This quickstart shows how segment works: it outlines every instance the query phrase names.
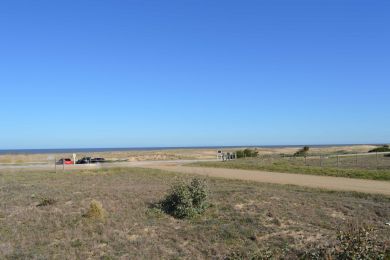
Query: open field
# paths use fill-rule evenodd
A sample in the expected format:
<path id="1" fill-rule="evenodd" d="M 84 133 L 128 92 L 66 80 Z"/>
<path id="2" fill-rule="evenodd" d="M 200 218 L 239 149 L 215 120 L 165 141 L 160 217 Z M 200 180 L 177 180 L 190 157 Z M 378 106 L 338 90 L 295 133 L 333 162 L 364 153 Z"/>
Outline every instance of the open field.
<path id="1" fill-rule="evenodd" d="M 357 158 L 353 157 L 344 157 L 340 158 L 338 163 L 336 157 L 319 159 L 319 157 L 308 157 L 305 162 L 305 158 L 299 158 L 289 157 L 283 158 L 279 156 L 271 156 L 255 158 L 244 158 L 223 162 L 219 161 L 211 162 L 197 162 L 189 165 L 194 166 L 251 170 L 256 170 L 287 173 L 293 173 L 330 176 L 354 178 L 390 181 L 390 157 L 379 156 L 378 163 L 381 167 L 376 167 L 377 163 L 376 154 L 366 156 L 361 156 Z"/>
<path id="2" fill-rule="evenodd" d="M 191 259 L 210 258 L 223 259 L 230 256 L 239 256 L 246 259 L 256 255 L 265 256 L 295 258 L 312 248 L 333 245 L 336 241 L 337 231 L 345 228 L 351 222 L 364 223 L 373 227 L 376 241 L 384 247 L 389 247 L 390 239 L 390 227 L 384 224 L 389 221 L 390 211 L 390 197 L 357 193 L 335 192 L 291 186 L 228 180 L 215 178 L 207 178 L 210 194 L 210 206 L 202 216 L 187 220 L 175 219 L 157 209 L 154 205 L 163 198 L 172 183 L 178 178 L 188 178 L 192 176 L 149 169 L 129 168 L 116 169 L 83 170 L 54 173 L 37 171 L 0 172 L 0 258 L 17 259 L 88 259 L 121 259 L 138 258 L 147 259 L 178 258 Z M 105 220 L 94 220 L 83 217 L 92 200 L 100 201 L 107 213 Z M 48 200 L 47 206 L 37 206 Z"/>

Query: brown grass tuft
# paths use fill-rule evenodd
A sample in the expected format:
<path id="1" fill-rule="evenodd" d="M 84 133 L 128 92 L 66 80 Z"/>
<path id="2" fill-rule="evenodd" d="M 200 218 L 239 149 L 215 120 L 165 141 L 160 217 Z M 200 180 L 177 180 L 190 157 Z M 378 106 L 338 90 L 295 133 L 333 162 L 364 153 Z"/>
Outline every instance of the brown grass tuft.
<path id="1" fill-rule="evenodd" d="M 101 202 L 94 200 L 92 200 L 90 204 L 90 206 L 88 210 L 83 216 L 84 217 L 92 219 L 104 219 L 107 215 L 107 214 L 102 205 Z"/>
<path id="2" fill-rule="evenodd" d="M 44 197 L 43 199 L 42 197 L 38 205 L 36 206 L 39 207 L 40 207 L 52 205 L 56 203 L 56 200 L 52 198 L 48 198 Z"/>

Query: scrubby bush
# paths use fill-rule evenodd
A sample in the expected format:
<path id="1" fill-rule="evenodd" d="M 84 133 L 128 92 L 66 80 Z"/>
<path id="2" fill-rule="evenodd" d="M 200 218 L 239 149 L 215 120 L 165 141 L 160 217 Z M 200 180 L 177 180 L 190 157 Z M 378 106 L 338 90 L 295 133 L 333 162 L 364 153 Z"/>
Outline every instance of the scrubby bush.
<path id="1" fill-rule="evenodd" d="M 203 179 L 194 178 L 189 184 L 183 181 L 178 182 L 174 184 L 171 188 L 169 193 L 161 203 L 161 207 L 166 213 L 171 215 L 177 218 L 190 218 L 198 214 L 203 213 L 207 206 L 207 201 L 208 195 L 206 183 Z"/>
<path id="2" fill-rule="evenodd" d="M 382 145 L 382 146 L 375 148 L 369 151 L 369 153 L 378 152 L 390 152 L 390 148 L 389 145 Z"/>
<path id="3" fill-rule="evenodd" d="M 298 150 L 298 151 L 293 155 L 298 157 L 301 156 L 307 156 L 310 149 L 310 147 L 308 146 L 304 146 L 304 147 Z"/>
<path id="4" fill-rule="evenodd" d="M 390 259 L 390 248 L 386 245 L 378 241 L 373 229 L 365 225 L 359 225 L 355 223 L 350 223 L 347 228 L 338 232 L 337 241 L 333 246 L 317 248 L 310 250 L 303 255 L 302 259 L 373 259 Z"/>
<path id="5" fill-rule="evenodd" d="M 236 154 L 237 158 L 252 157 L 257 157 L 258 155 L 258 151 L 250 149 L 246 149 L 242 150 L 236 151 Z"/>
<path id="6" fill-rule="evenodd" d="M 207 205 L 206 201 L 208 196 L 207 191 L 206 182 L 203 180 L 198 178 L 194 178 L 191 182 L 189 188 L 191 195 L 193 206 L 200 212 L 204 211 Z"/>
<path id="7" fill-rule="evenodd" d="M 385 250 L 382 244 L 379 244 L 378 241 L 373 233 L 373 229 L 367 226 L 363 225 L 350 224 L 348 228 L 345 230 L 340 231 L 337 238 L 339 242 L 335 254 L 338 259 L 385 259 Z"/>

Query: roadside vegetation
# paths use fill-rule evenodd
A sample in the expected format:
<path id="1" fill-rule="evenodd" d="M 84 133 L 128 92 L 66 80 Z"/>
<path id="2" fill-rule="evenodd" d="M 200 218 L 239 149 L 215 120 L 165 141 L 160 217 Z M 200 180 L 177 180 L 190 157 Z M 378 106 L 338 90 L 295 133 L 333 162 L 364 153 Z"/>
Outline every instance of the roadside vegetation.
<path id="1" fill-rule="evenodd" d="M 210 162 L 198 162 L 187 165 L 192 166 L 223 168 L 253 170 L 261 170 L 274 172 L 293 173 L 342 177 L 378 180 L 390 180 L 390 154 L 380 155 L 374 153 L 386 151 L 389 147 L 385 145 L 370 151 L 371 155 L 356 156 L 352 154 L 346 157 L 342 155 L 351 154 L 344 151 L 340 151 L 334 154 L 309 154 L 310 146 L 305 146 L 294 153 L 276 155 L 278 154 L 264 155 L 265 154 L 243 157 L 238 157 L 238 160 L 234 160 L 222 162 L 218 161 Z"/>
<path id="2" fill-rule="evenodd" d="M 243 159 L 239 159 L 225 162 L 216 161 L 218 162 L 199 162 L 188 164 L 188 166 L 213 167 L 218 168 L 240 169 L 251 170 L 261 170 L 274 172 L 293 173 L 330 176 L 341 177 L 365 179 L 382 180 L 390 181 L 390 169 L 383 169 L 347 168 L 338 168 L 334 166 L 317 166 L 305 165 L 304 161 L 294 160 L 295 159 L 275 158 L 268 158 L 264 159 L 260 158 L 247 158 Z"/>
<path id="3" fill-rule="evenodd" d="M 302 156 L 304 157 L 308 155 L 310 148 L 309 146 L 305 146 L 301 149 L 299 149 L 295 154 L 294 152 L 294 156 L 298 156 L 302 157 Z"/>
<path id="4" fill-rule="evenodd" d="M 236 151 L 236 154 L 237 158 L 257 157 L 258 155 L 258 151 L 257 151 L 253 149 L 247 149 L 249 148 L 242 150 L 240 150 Z"/>
<path id="5" fill-rule="evenodd" d="M 53 259 L 66 257 L 70 259 L 211 259 L 259 259 L 263 258 L 286 259 L 308 258 L 330 253 L 335 256 L 342 254 L 353 257 L 368 255 L 380 260 L 387 255 L 390 244 L 390 227 L 385 224 L 390 214 L 390 198 L 384 196 L 345 192 L 334 192 L 293 186 L 277 185 L 212 178 L 204 180 L 194 179 L 192 175 L 169 173 L 156 170 L 130 168 L 124 169 L 112 169 L 53 172 L 20 172 L 0 171 L 0 259 Z M 178 218 L 156 206 L 163 200 L 170 205 L 179 205 L 171 194 L 181 194 L 184 189 L 185 198 L 199 209 L 202 214 L 195 214 L 188 218 Z M 349 223 L 359 223 L 353 232 L 349 232 Z"/>
<path id="6" fill-rule="evenodd" d="M 390 152 L 390 149 L 389 145 L 384 145 L 373 149 L 369 151 L 369 153 L 380 152 Z"/>

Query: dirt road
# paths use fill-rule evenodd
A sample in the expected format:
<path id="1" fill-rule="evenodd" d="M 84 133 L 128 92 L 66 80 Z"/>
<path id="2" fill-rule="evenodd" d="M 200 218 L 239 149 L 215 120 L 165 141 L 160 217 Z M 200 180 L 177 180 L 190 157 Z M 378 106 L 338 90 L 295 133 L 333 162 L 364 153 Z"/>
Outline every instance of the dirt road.
<path id="1" fill-rule="evenodd" d="M 357 179 L 326 176 L 320 176 L 301 174 L 281 173 L 249 170 L 233 169 L 212 168 L 196 167 L 190 167 L 172 163 L 169 165 L 165 164 L 155 165 L 144 165 L 140 167 L 144 167 L 164 170 L 168 171 L 203 175 L 213 177 L 219 177 L 233 179 L 245 180 L 268 183 L 297 185 L 314 188 L 319 188 L 331 190 L 352 191 L 367 193 L 381 194 L 390 196 L 390 181 L 381 181 Z"/>

